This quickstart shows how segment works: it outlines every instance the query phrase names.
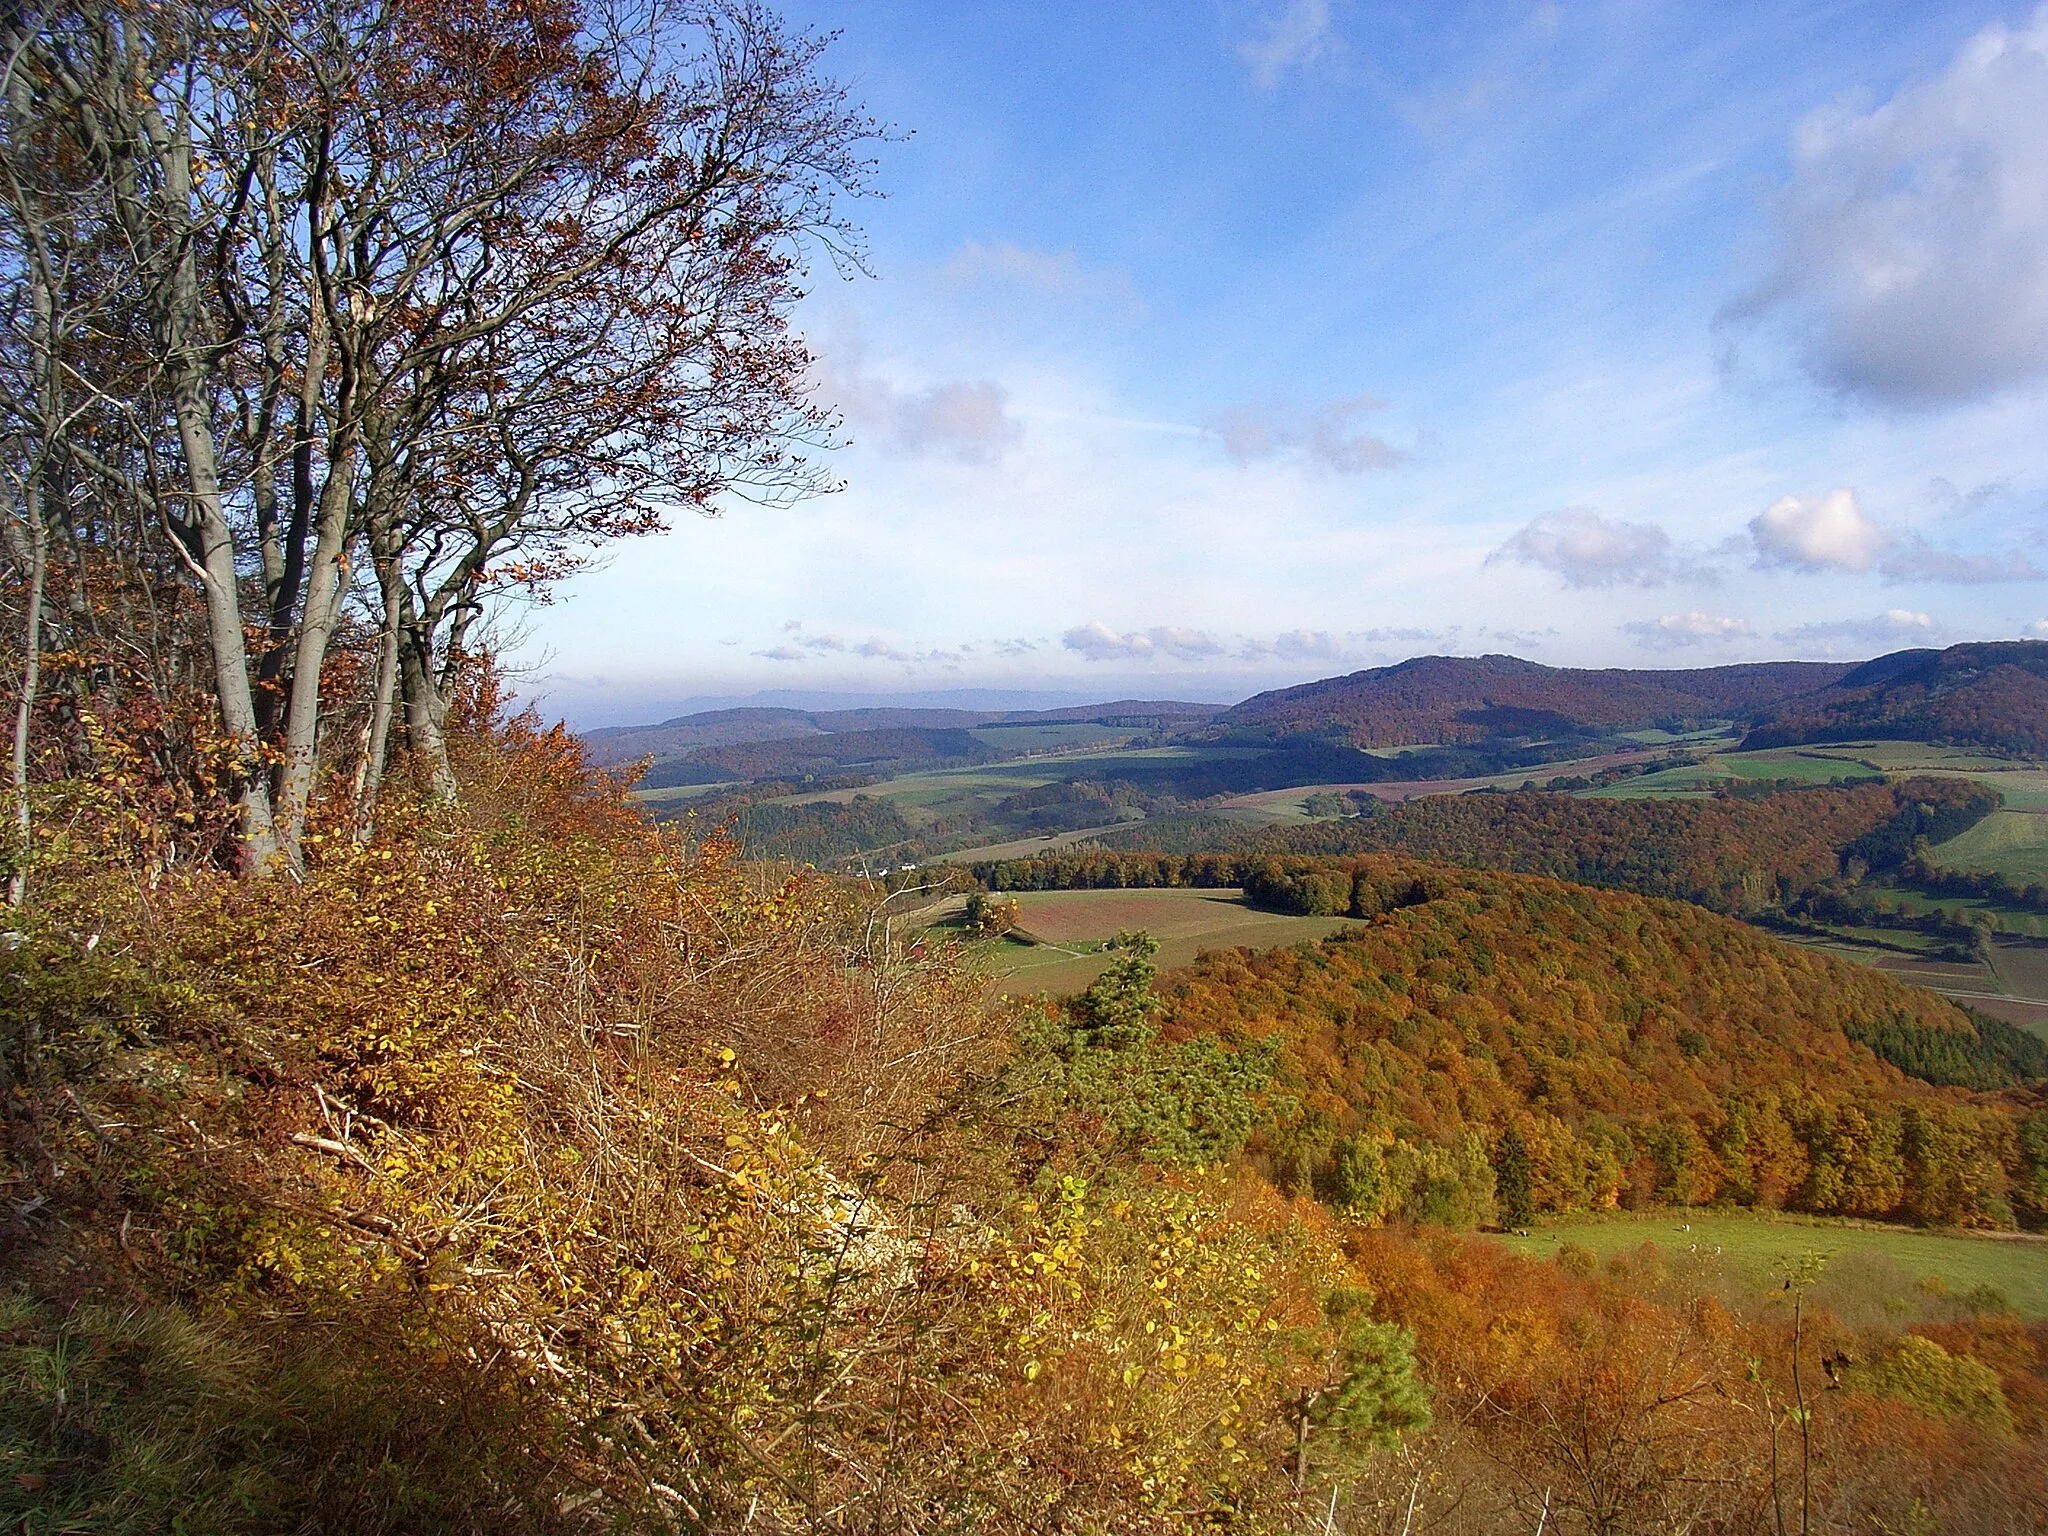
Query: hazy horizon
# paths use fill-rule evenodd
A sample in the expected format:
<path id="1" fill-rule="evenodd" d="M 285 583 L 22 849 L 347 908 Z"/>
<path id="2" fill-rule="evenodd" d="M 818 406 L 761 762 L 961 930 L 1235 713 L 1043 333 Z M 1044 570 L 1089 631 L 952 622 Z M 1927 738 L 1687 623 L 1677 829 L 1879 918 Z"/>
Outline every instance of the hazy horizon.
<path id="1" fill-rule="evenodd" d="M 1981 3 L 1808 5 L 1739 11 L 1695 4 L 1394 7 L 1337 0 L 953 8 L 925 0 L 797 1 L 791 19 L 838 35 L 825 66 L 900 137 L 877 148 L 878 199 L 857 204 L 871 277 L 818 268 L 799 316 L 843 442 L 820 461 L 845 489 L 787 510 L 737 503 L 616 551 L 526 618 L 528 689 L 579 724 L 638 722 L 670 701 L 788 689 L 868 695 L 953 689 L 1220 699 L 1431 653 L 1509 652 L 1558 666 L 1668 666 L 1868 656 L 1907 646 L 2048 633 L 2048 457 L 2040 430 L 2048 370 L 2048 9 Z"/>

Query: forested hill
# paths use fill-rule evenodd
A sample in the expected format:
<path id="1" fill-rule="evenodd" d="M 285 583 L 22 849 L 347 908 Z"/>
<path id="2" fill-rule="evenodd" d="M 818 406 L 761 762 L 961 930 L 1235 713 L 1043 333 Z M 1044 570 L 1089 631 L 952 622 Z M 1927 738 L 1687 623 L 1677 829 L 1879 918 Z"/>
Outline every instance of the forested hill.
<path id="1" fill-rule="evenodd" d="M 1760 722 L 1742 744 L 1749 748 L 1878 737 L 1908 739 L 2032 756 L 2048 755 L 2048 641 L 1965 643 L 1942 650 L 1911 650 L 1880 657 L 1848 673 L 1815 696 L 1788 701 Z"/>
<path id="2" fill-rule="evenodd" d="M 1496 1202 L 1504 1215 L 1662 1201 L 1738 1203 L 1937 1222 L 2009 1222 L 2015 1191 L 2029 1180 L 2005 1108 L 1929 1082 L 2009 1084 L 2044 1071 L 2042 1042 L 1967 1016 L 1948 1002 L 1883 975 L 1777 942 L 1695 907 L 1535 879 L 1375 858 L 1359 866 L 1382 910 L 1369 927 L 1312 946 L 1212 953 L 1172 978 L 1164 991 L 1167 1036 L 1282 1041 L 1279 1083 L 1297 1107 L 1264 1134 L 1263 1152 L 1279 1176 L 1376 1215 L 1398 1197 L 1416 1220 L 1483 1220 Z"/>
<path id="3" fill-rule="evenodd" d="M 1224 725 L 1285 736 L 1314 732 L 1340 733 L 1354 746 L 1374 748 L 1419 744 L 1472 742 L 1502 737 L 1576 731 L 1597 733 L 1657 724 L 1754 718 L 1787 699 L 1825 687 L 1850 670 L 1846 664 L 1782 662 L 1687 670 L 1558 669 L 1501 654 L 1473 658 L 1431 656 L 1258 695 L 1223 713 Z"/>
<path id="4" fill-rule="evenodd" d="M 1016 889 L 1193 883 L 1208 866 L 1180 855 L 1218 853 L 1217 884 L 1243 884 L 1244 871 L 1266 856 L 1339 857 L 1382 852 L 1628 889 L 1637 893 L 1692 901 L 1726 913 L 1755 913 L 1856 871 L 1895 868 L 1910 855 L 1917 837 L 1936 843 L 1963 831 L 1999 805 L 1997 793 L 1962 779 L 1917 779 L 1898 782 L 1783 790 L 1751 798 L 1696 800 L 1597 800 L 1541 791 L 1428 797 L 1371 806 L 1365 815 L 1293 826 L 1252 827 L 1211 818 L 1161 818 L 1103 838 L 1129 845 L 1128 851 L 1078 849 L 1062 854 L 974 866 L 975 876 L 997 887 Z"/>
<path id="5" fill-rule="evenodd" d="M 609 765 L 651 756 L 658 758 L 746 743 L 791 741 L 811 736 L 888 731 L 961 731 L 979 727 L 1092 723 L 1151 730 L 1197 725 L 1220 712 L 1220 707 L 1182 701 L 1122 699 L 1095 704 L 1040 710 L 982 710 L 942 707 L 863 707 L 828 710 L 803 710 L 781 707 L 743 707 L 697 712 L 650 725 L 596 728 L 582 733 L 593 762 Z"/>

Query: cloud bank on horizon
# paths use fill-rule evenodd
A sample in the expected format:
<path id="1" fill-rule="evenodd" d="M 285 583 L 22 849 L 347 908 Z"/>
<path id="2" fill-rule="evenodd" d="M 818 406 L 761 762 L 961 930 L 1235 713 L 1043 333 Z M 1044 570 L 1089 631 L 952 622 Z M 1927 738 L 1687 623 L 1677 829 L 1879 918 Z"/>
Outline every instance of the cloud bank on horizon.
<path id="1" fill-rule="evenodd" d="M 1511 650 L 1560 665 L 1690 665 L 2048 632 L 2048 10 L 1975 3 L 1768 9 L 1443 5 L 1424 28 L 1393 4 L 1230 0 L 1200 14 L 1156 0 L 1120 7 L 949 8 L 933 0 L 797 0 L 797 21 L 843 34 L 826 54 L 878 116 L 911 132 L 880 153 L 887 199 L 860 207 L 873 275 L 840 282 L 822 262 L 802 319 L 841 431 L 828 465 L 846 489 L 790 510 L 735 504 L 613 553 L 527 622 L 529 685 L 580 724 L 637 718 L 669 699 L 775 688 L 864 691 L 1023 688 L 1219 698 L 1431 651 Z"/>

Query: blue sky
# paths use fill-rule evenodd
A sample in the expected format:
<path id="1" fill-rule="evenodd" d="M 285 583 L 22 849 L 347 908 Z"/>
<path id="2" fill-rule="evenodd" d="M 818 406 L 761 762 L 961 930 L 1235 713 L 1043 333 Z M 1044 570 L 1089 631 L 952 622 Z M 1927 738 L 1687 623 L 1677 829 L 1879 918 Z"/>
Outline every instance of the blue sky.
<path id="1" fill-rule="evenodd" d="M 1788 656 L 1869 655 L 1906 645 L 2048 632 L 2048 9 L 1975 4 L 1371 4 L 1332 0 L 1183 0 L 1183 4 L 805 3 L 789 19 L 838 34 L 827 63 L 903 139 L 879 148 L 878 198 L 857 204 L 873 277 L 818 272 L 801 317 L 847 441 L 829 459 L 845 490 L 788 510 L 744 505 L 617 551 L 526 618 L 521 653 L 550 705 L 582 725 L 650 719 L 690 698 L 767 689 L 875 694 L 981 688 L 1219 698 L 1429 652 L 1509 651 L 1554 664 L 1691 666 Z"/>

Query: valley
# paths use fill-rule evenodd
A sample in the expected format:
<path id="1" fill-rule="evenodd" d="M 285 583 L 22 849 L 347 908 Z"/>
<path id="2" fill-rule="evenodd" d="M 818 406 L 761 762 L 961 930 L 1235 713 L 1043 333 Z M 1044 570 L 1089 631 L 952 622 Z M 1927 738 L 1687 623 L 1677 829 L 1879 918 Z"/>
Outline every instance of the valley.
<path id="1" fill-rule="evenodd" d="M 650 746 L 688 746 L 681 762 L 729 773 L 736 761 L 777 773 L 811 764 L 824 774 L 661 784 L 662 757 L 637 795 L 659 816 L 734 828 L 749 853 L 893 879 L 945 884 L 948 873 L 1093 848 L 1286 854 L 1398 847 L 1639 887 L 1625 860 L 1606 874 L 1513 840 L 1551 837 L 1549 812 L 1496 834 L 1494 853 L 1470 854 L 1470 833 L 1401 830 L 1440 796 L 1518 801 L 1547 796 L 1593 806 L 1751 805 L 1804 791 L 1850 796 L 1861 786 L 1918 781 L 1974 786 L 1995 797 L 1913 853 L 1899 842 L 1886 865 L 1836 894 L 1829 881 L 1853 831 L 1829 854 L 1816 845 L 1794 886 L 1815 892 L 1787 908 L 1724 884 L 1712 902 L 1757 920 L 1787 940 L 1905 977 L 2027 1029 L 2048 1029 L 2048 972 L 2034 946 L 2048 941 L 2048 909 L 2023 897 L 2048 871 L 2048 766 L 1981 746 L 1884 737 L 1757 745 L 1760 729 L 1739 719 L 1642 719 L 1650 705 L 1740 699 L 1768 714 L 1782 689 L 1823 681 L 1822 696 L 1873 670 L 1733 669 L 1732 674 L 1562 674 L 1493 657 L 1478 663 L 1411 664 L 1224 710 L 1135 700 L 997 720 L 969 712 L 856 710 L 824 715 L 748 710 L 602 737 L 607 755 Z M 1139 896 L 1172 964 L 1192 960 L 1200 948 L 1290 943 L 1310 934 L 1284 915 L 1164 891 Z M 1101 969 L 1101 958 L 1007 943 L 980 957 L 1011 985 L 1069 991 Z M 860 760 L 878 745 L 979 754 L 977 761 Z M 1086 945 L 1111 938 L 1119 924 L 1105 917 L 1061 938 Z M 1740 846 L 1729 846 L 1721 881 L 1739 879 Z M 1474 676 L 1508 684 L 1468 702 Z M 1072 918 L 1108 905 L 1076 891 Z M 1623 821 L 1592 835 L 1608 841 L 1636 836 Z M 1648 889 L 1704 899 L 1661 878 Z M 1390 715 L 1372 713 L 1390 689 L 1400 706 Z M 1999 665 L 2028 678 L 2006 649 Z"/>
<path id="2" fill-rule="evenodd" d="M 0 802 L 0 1532 L 61 1536 L 2048 1536 L 2048 562 L 2039 413 L 2048 381 L 2048 6 L 1363 5 L 1331 0 L 1049 6 L 775 0 L 44 0 L 0 8 L 0 659 L 10 727 Z"/>

